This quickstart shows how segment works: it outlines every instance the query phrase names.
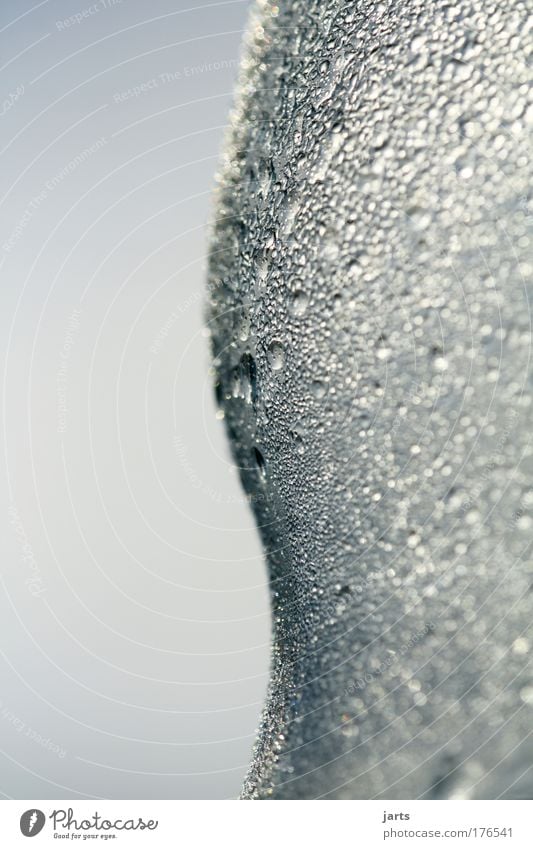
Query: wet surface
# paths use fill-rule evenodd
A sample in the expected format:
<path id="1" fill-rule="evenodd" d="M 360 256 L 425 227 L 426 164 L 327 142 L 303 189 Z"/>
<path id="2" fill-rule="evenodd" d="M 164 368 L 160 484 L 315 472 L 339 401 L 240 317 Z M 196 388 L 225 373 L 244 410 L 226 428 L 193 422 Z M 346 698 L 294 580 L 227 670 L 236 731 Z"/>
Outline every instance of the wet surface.
<path id="1" fill-rule="evenodd" d="M 524 2 L 349 2 L 294 0 L 278 7 L 264 2 L 251 23 L 240 90 L 221 174 L 211 254 L 209 315 L 220 400 L 245 488 L 251 495 L 271 574 L 274 632 L 271 687 L 253 763 L 244 790 L 244 798 L 531 798 L 533 783 L 533 676 L 531 657 L 533 502 L 531 442 L 531 301 L 533 204 L 529 183 L 533 113 L 530 88 L 531 4 Z"/>

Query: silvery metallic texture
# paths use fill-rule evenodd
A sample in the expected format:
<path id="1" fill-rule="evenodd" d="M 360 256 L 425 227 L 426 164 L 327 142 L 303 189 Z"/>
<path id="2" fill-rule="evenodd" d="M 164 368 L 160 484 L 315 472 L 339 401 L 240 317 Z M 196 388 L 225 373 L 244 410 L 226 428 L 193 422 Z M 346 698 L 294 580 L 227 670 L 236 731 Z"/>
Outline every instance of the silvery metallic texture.
<path id="1" fill-rule="evenodd" d="M 405 0 L 347 2 L 294 0 L 276 6 L 263 1 L 252 16 L 240 87 L 220 177 L 211 250 L 209 311 L 219 398 L 244 486 L 250 494 L 269 562 L 274 625 L 271 686 L 243 798 L 531 798 L 533 783 L 532 567 L 531 346 L 531 255 L 530 132 L 533 119 L 530 84 L 531 6 L 529 2 Z"/>

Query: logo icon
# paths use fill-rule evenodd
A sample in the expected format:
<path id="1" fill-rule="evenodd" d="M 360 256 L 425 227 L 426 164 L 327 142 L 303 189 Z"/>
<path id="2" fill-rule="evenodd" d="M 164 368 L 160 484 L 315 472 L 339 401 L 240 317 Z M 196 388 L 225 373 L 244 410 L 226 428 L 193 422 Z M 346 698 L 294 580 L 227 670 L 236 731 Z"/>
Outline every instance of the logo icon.
<path id="1" fill-rule="evenodd" d="M 20 828 L 23 835 L 27 837 L 33 837 L 40 833 L 45 824 L 46 818 L 44 813 L 37 809 L 29 809 L 20 817 Z"/>

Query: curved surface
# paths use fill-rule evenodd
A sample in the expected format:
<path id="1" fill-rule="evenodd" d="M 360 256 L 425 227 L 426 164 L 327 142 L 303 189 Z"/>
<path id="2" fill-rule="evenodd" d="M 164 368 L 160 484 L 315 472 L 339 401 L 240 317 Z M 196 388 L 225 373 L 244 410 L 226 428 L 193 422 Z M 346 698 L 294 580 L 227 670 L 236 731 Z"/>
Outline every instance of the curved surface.
<path id="1" fill-rule="evenodd" d="M 530 323 L 532 206 L 529 179 L 531 5 L 525 2 L 393 0 L 389 3 L 294 0 L 283 4 L 261 3 L 252 17 L 240 88 L 221 176 L 210 259 L 210 319 L 220 404 L 264 543 L 272 587 L 274 630 L 271 688 L 243 798 L 531 798 L 533 685 L 530 663 L 532 592 L 531 330 Z"/>

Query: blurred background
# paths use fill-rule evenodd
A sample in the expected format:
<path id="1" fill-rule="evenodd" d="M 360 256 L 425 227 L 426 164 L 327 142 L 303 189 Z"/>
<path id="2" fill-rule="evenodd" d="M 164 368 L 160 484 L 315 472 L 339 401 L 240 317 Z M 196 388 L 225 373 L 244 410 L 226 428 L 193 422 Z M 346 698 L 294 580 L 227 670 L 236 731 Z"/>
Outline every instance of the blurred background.
<path id="1" fill-rule="evenodd" d="M 4 798 L 236 798 L 247 766 L 266 689 L 270 627 L 266 574 L 252 516 L 230 457 L 223 422 L 217 418 L 203 317 L 206 245 L 213 186 L 238 69 L 240 45 L 250 6 L 248 0 L 193 4 L 190 0 L 99 0 L 95 2 L 4 0 L 0 8 L 1 68 L 1 178 L 0 226 L 2 387 L 2 559 L 0 605 L 0 792 Z"/>

